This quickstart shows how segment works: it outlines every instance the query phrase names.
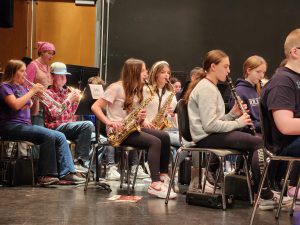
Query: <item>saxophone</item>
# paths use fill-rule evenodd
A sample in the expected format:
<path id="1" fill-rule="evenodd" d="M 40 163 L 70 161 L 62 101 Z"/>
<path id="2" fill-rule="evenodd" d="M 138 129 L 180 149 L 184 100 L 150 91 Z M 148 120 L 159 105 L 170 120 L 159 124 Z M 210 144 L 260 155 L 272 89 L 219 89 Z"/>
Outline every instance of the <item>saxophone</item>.
<path id="1" fill-rule="evenodd" d="M 135 131 L 141 132 L 141 129 L 137 119 L 138 115 L 152 100 L 154 96 L 152 89 L 149 86 L 148 82 L 145 79 L 145 83 L 150 90 L 151 94 L 148 98 L 143 100 L 140 104 L 127 115 L 123 121 L 123 127 L 121 131 L 115 132 L 114 130 L 110 129 L 109 128 L 107 137 L 113 147 L 116 147 L 120 145 L 129 135 Z"/>
<path id="2" fill-rule="evenodd" d="M 175 90 L 171 84 L 172 89 L 171 93 L 167 98 L 163 105 L 159 110 L 155 117 L 151 122 L 155 128 L 155 129 L 162 130 L 165 128 L 170 128 L 171 126 L 171 125 L 166 117 L 165 113 L 167 109 L 170 105 L 175 94 Z M 170 83 L 169 79 L 168 81 L 167 79 L 168 83 Z"/>

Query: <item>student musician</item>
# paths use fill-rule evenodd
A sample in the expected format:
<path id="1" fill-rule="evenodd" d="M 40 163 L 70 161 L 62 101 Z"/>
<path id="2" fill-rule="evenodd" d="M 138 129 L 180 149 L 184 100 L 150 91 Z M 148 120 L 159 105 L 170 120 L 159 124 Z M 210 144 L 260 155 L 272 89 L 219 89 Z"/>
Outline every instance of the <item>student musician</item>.
<path id="1" fill-rule="evenodd" d="M 40 84 L 34 84 L 28 92 L 22 85 L 25 81 L 26 71 L 26 66 L 21 60 L 10 60 L 7 65 L 1 81 L 0 90 L 0 137 L 9 140 L 17 140 L 28 141 L 40 145 L 38 172 L 39 173 L 38 182 L 41 185 L 48 185 L 56 183 L 60 181 L 69 182 L 77 184 L 85 182 L 86 180 L 78 177 L 73 173 L 75 172 L 73 162 L 67 142 L 64 134 L 60 132 L 52 130 L 36 125 L 31 125 L 30 116 L 30 108 L 32 104 L 31 99 L 35 94 L 42 94 L 44 91 L 44 86 Z"/>
<path id="2" fill-rule="evenodd" d="M 76 142 L 75 151 L 76 155 L 76 159 L 74 161 L 75 165 L 75 169 L 79 172 L 87 172 L 92 133 L 94 125 L 91 121 L 77 121 L 77 115 L 74 114 L 78 106 L 80 99 L 80 91 L 73 88 L 65 87 L 67 80 L 67 76 L 71 75 L 67 70 L 65 64 L 60 62 L 56 62 L 51 64 L 51 78 L 53 79 L 52 86 L 45 92 L 52 98 L 61 105 L 61 107 L 56 104 L 53 104 L 53 102 L 46 101 L 48 106 L 44 106 L 44 113 L 45 127 L 59 131 L 65 134 L 66 138 L 69 140 Z"/>
<path id="3" fill-rule="evenodd" d="M 103 97 L 99 99 L 93 104 L 92 109 L 93 112 L 99 120 L 106 124 L 108 136 L 115 136 L 119 137 L 127 131 L 128 138 L 120 138 L 122 144 L 123 144 L 144 149 L 148 149 L 148 160 L 152 182 L 148 189 L 148 193 L 161 198 L 165 198 L 167 194 L 167 187 L 169 179 L 168 172 L 168 168 L 170 149 L 170 139 L 167 133 L 162 131 L 149 128 L 141 128 L 141 132 L 135 131 L 128 131 L 124 125 L 134 123 L 142 124 L 146 117 L 146 112 L 145 107 L 150 101 L 152 97 L 146 98 L 143 95 L 143 88 L 147 74 L 146 65 L 142 60 L 131 58 L 126 60 L 122 68 L 120 80 L 112 84 L 106 89 Z M 171 197 L 175 198 L 177 193 L 171 192 Z M 102 108 L 106 108 L 107 115 L 104 114 Z M 128 120 L 123 122 L 124 118 Z"/>
<path id="4" fill-rule="evenodd" d="M 261 57 L 257 55 L 253 55 L 246 59 L 243 65 L 243 69 L 244 79 L 239 78 L 236 82 L 236 92 L 243 102 L 243 103 L 247 105 L 248 113 L 254 125 L 256 132 L 259 133 L 261 132 L 260 118 L 259 113 L 259 104 L 261 84 L 260 83 L 264 77 L 267 69 L 267 64 L 265 60 Z M 235 100 L 231 95 L 230 102 L 230 106 L 233 107 Z"/>
<path id="5" fill-rule="evenodd" d="M 164 61 L 158 61 L 153 64 L 150 70 L 149 75 L 149 82 L 151 85 L 155 94 L 153 99 L 146 108 L 147 114 L 144 124 L 144 126 L 156 129 L 163 130 L 169 134 L 171 142 L 171 146 L 176 150 L 180 147 L 179 138 L 179 133 L 177 123 L 177 118 L 174 112 L 177 104 L 176 93 L 177 95 L 176 88 L 172 84 L 171 70 L 168 62 Z M 179 163 L 183 160 L 187 154 L 187 152 L 180 154 Z M 144 95 L 149 97 L 150 93 L 149 90 L 144 87 Z M 193 184 L 194 176 L 197 172 L 192 171 L 191 178 Z M 178 81 L 176 78 L 172 80 Z"/>
<path id="6" fill-rule="evenodd" d="M 188 109 L 191 134 L 194 142 L 201 148 L 231 148 L 250 153 L 251 168 L 254 176 L 254 181 L 257 187 L 259 183 L 261 175 L 258 160 L 258 150 L 262 155 L 263 153 L 261 148 L 263 144 L 261 138 L 244 132 L 235 130 L 252 124 L 249 114 L 242 114 L 242 113 L 237 104 L 235 104 L 231 111 L 227 114 L 225 114 L 225 105 L 220 92 L 217 87 L 218 80 L 224 82 L 230 71 L 230 62 L 227 54 L 220 50 L 211 50 L 204 56 L 203 65 L 203 69 L 205 74 L 205 78 L 201 79 L 193 89 L 187 93 L 191 93 L 185 98 L 188 104 Z M 266 182 L 266 184 L 263 190 L 260 201 L 260 208 L 264 210 L 274 208 L 278 202 L 278 196 L 271 191 Z M 209 167 L 209 172 L 214 173 L 216 168 Z M 284 203 L 290 202 L 290 198 L 285 198 Z"/>
<path id="7" fill-rule="evenodd" d="M 169 80 L 171 73 L 169 64 L 165 61 L 159 61 L 154 63 L 150 70 L 149 75 L 149 83 L 152 87 L 152 91 L 154 92 L 154 96 L 151 102 L 147 105 L 146 109 L 147 115 L 145 121 L 143 125 L 146 127 L 152 128 L 160 130 L 165 130 L 169 133 L 171 140 L 171 145 L 178 147 L 180 146 L 178 138 L 178 134 L 177 123 L 174 111 L 177 104 L 176 96 L 176 92 L 173 87 Z M 151 94 L 148 88 L 144 87 L 144 96 L 150 96 Z"/>
<path id="8" fill-rule="evenodd" d="M 283 64 L 283 66 L 277 69 L 272 77 L 262 90 L 261 99 L 263 105 L 266 109 L 267 117 L 271 126 L 273 144 L 277 151 L 277 155 L 300 157 L 300 153 L 299 149 L 300 145 L 300 121 L 299 117 L 300 113 L 300 94 L 299 90 L 300 78 L 300 28 L 297 28 L 289 33 L 286 38 L 284 45 L 284 52 L 287 60 Z M 300 172 L 300 166 L 298 162 L 295 162 L 291 173 L 288 194 L 290 196 L 294 196 Z M 297 198 L 300 199 L 300 192 L 298 192 Z"/>

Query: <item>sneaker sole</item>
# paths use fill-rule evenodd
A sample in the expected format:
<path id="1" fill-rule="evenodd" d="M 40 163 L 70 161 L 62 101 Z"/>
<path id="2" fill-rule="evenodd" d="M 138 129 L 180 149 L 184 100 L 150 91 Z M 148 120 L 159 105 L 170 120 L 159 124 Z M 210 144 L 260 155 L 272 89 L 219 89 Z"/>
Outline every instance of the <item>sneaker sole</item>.
<path id="1" fill-rule="evenodd" d="M 60 181 L 58 180 L 54 180 L 46 183 L 42 183 L 38 182 L 39 185 L 42 186 L 46 186 L 56 184 Z"/>
<path id="2" fill-rule="evenodd" d="M 161 196 L 151 192 L 151 190 L 149 191 L 148 189 L 148 194 L 149 194 L 158 198 L 165 199 L 166 199 L 167 195 L 165 196 Z M 178 196 L 177 195 L 178 194 L 174 193 L 176 195 L 173 196 L 172 197 L 172 193 L 170 193 L 169 199 L 174 199 Z"/>

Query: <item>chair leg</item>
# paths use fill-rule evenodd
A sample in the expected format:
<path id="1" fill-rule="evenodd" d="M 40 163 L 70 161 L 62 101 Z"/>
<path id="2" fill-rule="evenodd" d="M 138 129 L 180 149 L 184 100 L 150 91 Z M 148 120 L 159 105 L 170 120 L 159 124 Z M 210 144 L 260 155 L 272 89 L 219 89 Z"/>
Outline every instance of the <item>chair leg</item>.
<path id="1" fill-rule="evenodd" d="M 32 148 L 33 147 L 29 146 L 30 158 L 31 162 L 31 166 L 32 180 L 32 185 L 34 188 L 35 184 L 35 179 L 34 166 L 33 153 Z"/>
<path id="2" fill-rule="evenodd" d="M 284 181 L 283 187 L 280 195 L 280 198 L 278 207 L 275 217 L 277 220 L 279 217 L 280 212 L 282 205 L 283 197 L 285 189 L 287 185 L 288 178 L 290 174 L 292 168 L 293 162 L 294 161 L 289 161 L 288 166 L 288 167 Z"/>
<path id="3" fill-rule="evenodd" d="M 96 145 L 93 145 L 93 149 L 92 154 L 90 160 L 88 171 L 86 177 L 86 179 L 84 189 L 85 193 L 87 191 L 88 183 L 89 183 L 91 170 L 93 163 L 96 153 L 97 149 L 95 146 Z M 96 173 L 97 175 L 98 167 L 98 163 L 97 161 L 99 160 L 96 160 Z"/>
<path id="4" fill-rule="evenodd" d="M 126 173 L 127 177 L 126 179 L 127 181 L 127 195 L 130 195 L 130 167 L 129 163 L 130 165 L 129 160 L 129 152 L 125 151 L 126 158 L 125 163 L 126 163 L 127 175 Z"/>
<path id="5" fill-rule="evenodd" d="M 138 162 L 135 172 L 133 180 L 132 189 L 134 189 L 137 175 L 138 170 L 138 166 L 139 167 L 143 152 L 145 151 L 142 150 L 138 150 Z"/>
<path id="6" fill-rule="evenodd" d="M 299 177 L 295 192 L 293 199 L 293 201 L 290 211 L 290 216 L 293 216 L 295 203 L 298 195 L 300 183 L 300 177 Z"/>
<path id="7" fill-rule="evenodd" d="M 225 191 L 224 178 L 225 180 L 224 173 L 225 166 L 224 159 L 225 161 L 224 157 L 219 157 L 220 165 L 219 171 L 219 175 L 217 176 L 216 181 L 214 188 L 215 189 L 218 178 L 220 176 L 221 180 L 220 178 L 221 182 L 220 182 L 221 184 L 221 188 L 222 200 L 222 204 L 223 210 L 226 210 L 226 200 Z"/>
<path id="8" fill-rule="evenodd" d="M 121 148 L 121 152 L 120 163 L 121 175 L 120 179 L 121 177 L 120 182 L 120 187 L 121 189 L 123 185 L 124 173 L 125 167 L 124 162 L 124 158 L 125 156 L 123 148 Z"/>
<path id="9" fill-rule="evenodd" d="M 253 197 L 251 185 L 250 177 L 247 161 L 247 159 L 245 155 L 243 155 L 244 163 L 244 170 L 246 174 L 247 184 L 249 193 L 250 205 L 253 205 Z"/>
<path id="10" fill-rule="evenodd" d="M 202 193 L 206 192 L 205 191 L 206 181 L 206 179 L 208 172 L 209 163 L 211 159 L 211 153 L 208 153 L 209 155 L 206 167 L 204 179 L 202 189 Z"/>
<path id="11" fill-rule="evenodd" d="M 220 161 L 219 163 L 219 169 L 217 171 L 216 178 L 216 182 L 214 183 L 213 194 L 215 194 L 217 189 L 217 184 L 220 177 L 221 171 L 223 168 L 223 163 L 225 162 L 225 158 L 223 156 L 222 158 L 223 162 Z M 224 175 L 224 171 L 223 169 L 223 173 Z M 220 158 L 218 159 L 220 160 Z"/>
<path id="12" fill-rule="evenodd" d="M 99 181 L 99 176 L 100 178 L 98 163 L 99 165 L 98 158 L 98 148 L 95 148 L 95 153 L 94 154 L 96 155 L 92 156 L 95 158 L 96 168 L 96 176 L 95 183 L 96 185 Z"/>
<path id="13" fill-rule="evenodd" d="M 179 156 L 182 151 L 182 148 L 179 148 L 176 153 L 175 159 L 174 166 L 172 169 L 172 172 L 171 177 L 169 183 L 168 190 L 165 202 L 166 206 L 168 203 L 168 202 L 170 195 L 171 189 L 173 185 L 175 175 L 176 171 L 176 169 L 178 162 Z"/>
<path id="14" fill-rule="evenodd" d="M 200 152 L 199 150 L 199 168 L 198 179 L 199 177 L 198 182 L 197 190 L 198 189 L 202 189 L 202 173 L 203 157 L 203 152 Z"/>
<path id="15" fill-rule="evenodd" d="M 263 175 L 260 182 L 258 192 L 257 199 L 256 199 L 254 207 L 251 215 L 250 224 L 251 225 L 253 224 L 253 222 L 256 210 L 257 210 L 258 203 L 260 199 L 261 194 L 263 185 L 267 175 L 268 167 L 269 169 L 270 159 L 268 158 L 267 157 L 264 170 Z"/>

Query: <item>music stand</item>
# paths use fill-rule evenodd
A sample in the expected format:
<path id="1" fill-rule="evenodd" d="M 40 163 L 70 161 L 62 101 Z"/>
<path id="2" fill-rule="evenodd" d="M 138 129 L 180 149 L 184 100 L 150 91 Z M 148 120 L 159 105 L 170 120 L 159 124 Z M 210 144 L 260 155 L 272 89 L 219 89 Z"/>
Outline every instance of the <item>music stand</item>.
<path id="1" fill-rule="evenodd" d="M 97 85 L 89 84 L 84 90 L 80 101 L 75 113 L 77 115 L 93 115 L 93 112 L 91 111 L 91 107 L 94 102 L 103 95 L 103 89 L 102 85 Z M 96 184 L 94 185 L 97 185 L 103 189 L 110 191 L 111 191 L 110 186 L 107 184 L 99 181 L 99 179 L 98 170 L 96 169 Z M 98 124 L 96 120 L 95 125 L 95 132 L 96 134 L 95 141 L 91 143 L 93 144 L 93 148 L 97 148 L 97 144 L 99 139 L 99 122 Z M 91 168 L 93 161 L 93 156 L 90 162 L 88 173 L 86 178 L 86 182 L 90 181 L 89 180 Z M 99 168 L 98 167 L 98 149 L 96 151 L 96 168 Z"/>
<path id="2" fill-rule="evenodd" d="M 76 115 L 91 115 L 94 113 L 91 111 L 91 107 L 93 103 L 103 95 L 103 89 L 102 85 L 88 84 L 86 88 L 84 90 L 78 106 L 75 112 Z"/>

